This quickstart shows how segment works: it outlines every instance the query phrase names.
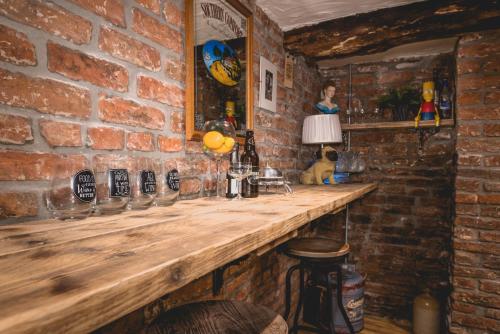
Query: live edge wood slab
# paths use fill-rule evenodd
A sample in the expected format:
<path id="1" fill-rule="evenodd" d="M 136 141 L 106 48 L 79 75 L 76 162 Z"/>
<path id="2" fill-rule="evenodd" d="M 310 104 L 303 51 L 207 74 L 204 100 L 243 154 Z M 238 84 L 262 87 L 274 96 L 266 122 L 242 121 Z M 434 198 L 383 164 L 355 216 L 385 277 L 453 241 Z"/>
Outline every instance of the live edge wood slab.
<path id="1" fill-rule="evenodd" d="M 0 225 L 0 333 L 76 333 L 87 332 L 100 327 L 200 277 L 233 260 L 255 251 L 286 236 L 312 220 L 337 209 L 375 189 L 376 184 L 351 184 L 331 186 L 295 186 L 293 196 L 275 195 L 263 195 L 250 200 L 216 202 L 205 199 L 181 201 L 169 207 L 127 212 L 114 216 L 93 217 L 78 221 L 63 221 L 49 220 L 11 225 Z"/>

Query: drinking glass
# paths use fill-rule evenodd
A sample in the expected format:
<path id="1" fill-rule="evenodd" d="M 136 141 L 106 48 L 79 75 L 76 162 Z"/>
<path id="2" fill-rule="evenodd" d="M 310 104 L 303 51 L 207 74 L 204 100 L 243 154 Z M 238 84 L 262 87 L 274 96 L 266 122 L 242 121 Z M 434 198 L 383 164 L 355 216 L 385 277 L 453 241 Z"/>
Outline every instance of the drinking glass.
<path id="1" fill-rule="evenodd" d="M 338 155 L 338 159 L 336 163 L 336 166 L 335 171 L 340 172 L 346 172 L 347 170 L 347 161 L 346 157 L 345 152 L 339 152 Z"/>
<path id="2" fill-rule="evenodd" d="M 176 161 L 166 161 L 164 162 L 160 160 L 156 162 L 156 167 L 158 178 L 158 185 L 157 194 L 155 198 L 154 204 L 157 206 L 168 206 L 174 204 L 179 194 L 180 182 L 178 167 Z"/>
<path id="3" fill-rule="evenodd" d="M 156 179 L 157 177 L 154 169 L 154 165 L 150 159 L 146 158 L 136 158 L 132 164 L 133 168 L 129 175 L 130 177 L 130 199 L 128 203 L 128 209 L 147 209 L 154 201 L 157 191 L 157 183 Z"/>
<path id="4" fill-rule="evenodd" d="M 240 184 L 243 179 L 250 176 L 252 173 L 252 166 L 253 165 L 244 163 L 238 162 L 231 164 L 228 170 L 228 174 L 235 179 L 237 183 L 237 188 L 235 189 L 240 189 Z M 242 200 L 243 198 L 240 192 L 238 192 L 237 197 L 233 199 L 236 200 Z"/>
<path id="5" fill-rule="evenodd" d="M 349 172 L 353 173 L 358 171 L 359 167 L 359 163 L 358 154 L 357 152 L 349 152 L 352 153 L 350 157 L 350 166 L 348 172 Z"/>
<path id="6" fill-rule="evenodd" d="M 45 197 L 47 208 L 53 217 L 60 219 L 81 219 L 87 217 L 92 211 L 94 207 L 96 195 L 95 178 L 87 160 L 71 159 L 67 157 L 63 157 L 53 164 L 49 191 L 45 192 Z"/>
<path id="7" fill-rule="evenodd" d="M 96 203 L 96 210 L 97 214 L 111 214 L 120 212 L 124 210 L 128 203 L 130 195 L 130 184 L 129 173 L 127 169 L 128 165 L 128 157 L 119 156 L 114 156 L 110 159 L 107 159 L 103 161 L 96 157 L 93 164 L 94 168 L 97 192 Z"/>

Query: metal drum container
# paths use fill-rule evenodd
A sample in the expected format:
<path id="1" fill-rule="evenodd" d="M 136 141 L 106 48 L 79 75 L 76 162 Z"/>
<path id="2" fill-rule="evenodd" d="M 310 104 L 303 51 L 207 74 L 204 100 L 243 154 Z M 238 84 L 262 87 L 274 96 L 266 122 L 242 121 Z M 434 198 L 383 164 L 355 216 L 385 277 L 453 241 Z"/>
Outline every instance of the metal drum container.
<path id="1" fill-rule="evenodd" d="M 343 275 L 343 285 L 342 290 L 343 304 L 356 334 L 364 328 L 364 316 L 363 312 L 364 298 L 364 284 L 365 278 L 359 273 L 355 271 L 355 266 L 352 264 L 342 265 Z M 348 334 L 349 330 L 337 305 L 336 289 L 333 289 L 333 302 L 336 307 L 334 307 L 334 317 L 335 333 Z"/>

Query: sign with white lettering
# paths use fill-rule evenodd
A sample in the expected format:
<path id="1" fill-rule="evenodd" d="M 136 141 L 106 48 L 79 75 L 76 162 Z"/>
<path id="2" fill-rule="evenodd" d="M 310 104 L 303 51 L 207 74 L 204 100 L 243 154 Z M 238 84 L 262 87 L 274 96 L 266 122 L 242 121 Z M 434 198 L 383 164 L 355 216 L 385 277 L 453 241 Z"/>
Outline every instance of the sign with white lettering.
<path id="1" fill-rule="evenodd" d="M 142 170 L 140 173 L 140 184 L 141 192 L 144 194 L 155 194 L 156 192 L 156 179 L 154 171 L 148 170 Z"/>
<path id="2" fill-rule="evenodd" d="M 127 169 L 110 169 L 108 174 L 109 178 L 108 180 L 109 184 L 109 197 L 126 197 L 130 196 L 130 190 L 129 175 Z"/>
<path id="3" fill-rule="evenodd" d="M 169 188 L 174 191 L 179 191 L 179 185 L 180 183 L 179 174 L 177 170 L 178 169 L 173 169 L 167 173 L 166 177 L 166 181 Z"/>
<path id="4" fill-rule="evenodd" d="M 94 176 L 91 170 L 82 170 L 78 172 L 72 177 L 72 181 L 71 185 L 74 196 L 80 200 L 80 201 L 90 203 L 95 199 L 96 195 L 96 185 Z"/>

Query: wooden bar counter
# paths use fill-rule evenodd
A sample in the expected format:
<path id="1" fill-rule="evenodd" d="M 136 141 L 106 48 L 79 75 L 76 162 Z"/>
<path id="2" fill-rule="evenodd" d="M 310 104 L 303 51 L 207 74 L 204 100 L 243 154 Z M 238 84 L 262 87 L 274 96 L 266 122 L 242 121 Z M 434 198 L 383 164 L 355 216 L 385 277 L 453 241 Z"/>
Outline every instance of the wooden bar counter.
<path id="1" fill-rule="evenodd" d="M 204 199 L 181 201 L 169 207 L 127 212 L 114 216 L 93 217 L 78 221 L 64 221 L 50 220 L 0 226 L 0 333 L 73 333 L 88 332 L 114 320 L 200 277 L 233 260 L 262 248 L 291 233 L 312 220 L 335 210 L 375 189 L 376 184 L 351 184 L 331 186 L 295 186 L 293 195 L 262 195 L 255 199 L 217 202 Z"/>

